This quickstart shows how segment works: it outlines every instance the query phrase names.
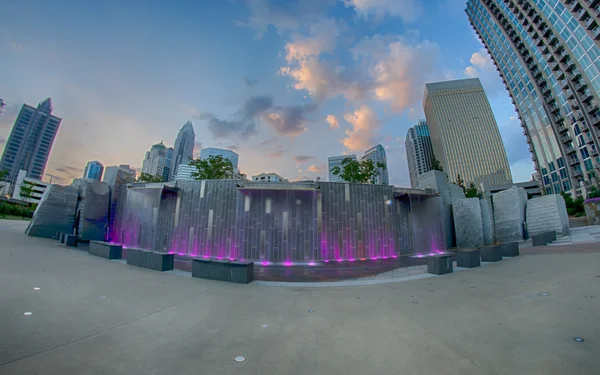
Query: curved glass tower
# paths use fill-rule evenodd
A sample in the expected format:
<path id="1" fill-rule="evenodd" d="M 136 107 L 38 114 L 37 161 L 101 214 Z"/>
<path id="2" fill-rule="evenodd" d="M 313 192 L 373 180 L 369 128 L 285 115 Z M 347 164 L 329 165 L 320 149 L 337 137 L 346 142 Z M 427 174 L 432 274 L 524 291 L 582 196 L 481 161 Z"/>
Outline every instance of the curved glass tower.
<path id="1" fill-rule="evenodd" d="M 466 11 L 473 27 L 491 56 L 509 92 L 521 122 L 538 173 L 547 194 L 573 190 L 578 191 L 580 184 L 597 181 L 600 158 L 598 154 L 600 127 L 600 42 L 599 1 L 585 0 L 468 0 Z"/>

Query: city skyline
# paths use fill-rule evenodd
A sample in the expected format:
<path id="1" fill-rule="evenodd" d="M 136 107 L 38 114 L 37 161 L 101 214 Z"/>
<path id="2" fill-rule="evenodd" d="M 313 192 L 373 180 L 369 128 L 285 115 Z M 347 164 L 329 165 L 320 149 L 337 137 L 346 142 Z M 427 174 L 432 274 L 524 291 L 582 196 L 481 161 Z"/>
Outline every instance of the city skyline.
<path id="1" fill-rule="evenodd" d="M 526 144 L 508 96 L 466 17 L 464 1 L 442 1 L 442 6 L 423 5 L 415 1 L 406 1 L 402 9 L 383 1 L 364 6 L 359 1 L 258 1 L 238 3 L 214 1 L 209 4 L 182 3 L 180 7 L 140 7 L 133 2 L 98 4 L 98 12 L 93 18 L 82 7 L 57 4 L 50 9 L 51 18 L 29 13 L 35 2 L 6 4 L 0 17 L 0 53 L 5 63 L 0 78 L 5 84 L 1 95 L 7 105 L 0 119 L 0 144 L 7 138 L 15 116 L 15 108 L 42 95 L 52 97 L 63 121 L 45 174 L 64 184 L 83 172 L 83 167 L 88 160 L 100 160 L 106 165 L 130 164 L 139 170 L 144 153 L 159 139 L 172 140 L 180 124 L 192 119 L 196 133 L 196 153 L 204 146 L 230 149 L 241 155 L 239 169 L 250 176 L 269 170 L 293 180 L 327 178 L 327 156 L 362 152 L 373 144 L 382 143 L 387 154 L 391 185 L 410 186 L 404 143 L 406 131 L 423 114 L 419 104 L 426 82 L 480 75 L 504 137 L 515 141 L 507 144 L 511 164 L 517 171 L 515 180 L 529 180 L 533 169 Z M 184 14 L 192 20 L 175 32 L 163 33 Z M 332 76 L 325 84 L 319 84 L 319 74 Z M 211 58 L 207 60 L 199 50 L 211 50 Z M 131 17 L 112 17 L 108 14 L 135 14 Z M 153 43 L 164 51 L 155 59 L 156 50 Z M 223 25 L 227 26 L 224 33 L 212 31 Z"/>

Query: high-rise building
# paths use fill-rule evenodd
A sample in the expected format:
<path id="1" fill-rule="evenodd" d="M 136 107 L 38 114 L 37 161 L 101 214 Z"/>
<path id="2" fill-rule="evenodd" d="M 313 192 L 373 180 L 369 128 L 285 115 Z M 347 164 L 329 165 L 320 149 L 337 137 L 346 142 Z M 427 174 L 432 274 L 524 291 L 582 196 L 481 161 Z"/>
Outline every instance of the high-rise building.
<path id="1" fill-rule="evenodd" d="M 545 192 L 550 193 L 577 189 L 581 182 L 593 181 L 597 176 L 600 159 L 598 153 L 600 129 L 600 47 L 600 27 L 598 1 L 585 0 L 538 0 L 526 1 L 468 0 L 466 11 L 470 21 L 495 63 L 516 109 Z"/>
<path id="2" fill-rule="evenodd" d="M 378 168 L 378 174 L 375 179 L 375 184 L 389 184 L 389 182 L 386 153 L 384 147 L 379 144 L 366 151 L 360 161 L 369 159 L 375 164 L 380 163 L 385 166 L 382 168 Z"/>
<path id="3" fill-rule="evenodd" d="M 486 181 L 493 185 L 509 184 L 513 182 L 506 153 L 497 124 L 487 97 L 478 78 L 431 83 L 426 84 L 424 99 L 424 110 L 433 148 L 433 152 L 451 181 L 456 182 L 459 175 L 467 186 L 471 183 L 477 185 L 481 182 Z"/>
<path id="4" fill-rule="evenodd" d="M 165 164 L 163 171 L 163 180 L 165 181 L 169 181 L 173 179 L 175 174 L 171 174 L 172 162 L 174 152 L 174 148 L 170 147 L 166 149 Z"/>
<path id="5" fill-rule="evenodd" d="M 222 156 L 222 157 L 230 160 L 234 169 L 234 171 L 238 172 L 238 167 L 239 155 L 233 151 L 229 150 L 214 148 L 203 148 L 200 153 L 200 159 L 206 159 L 212 156 Z"/>
<path id="6" fill-rule="evenodd" d="M 187 164 L 180 164 L 177 169 L 177 173 L 174 178 L 174 181 L 189 180 L 195 180 L 192 176 L 193 171 L 194 172 L 198 170 L 195 166 L 191 166 Z"/>
<path id="7" fill-rule="evenodd" d="M 2 101 L 4 100 L 0 98 L 0 114 L 1 114 L 3 109 L 5 105 L 4 101 Z"/>
<path id="8" fill-rule="evenodd" d="M 165 179 L 168 181 L 171 177 L 176 175 L 177 171 L 177 167 L 181 164 L 187 164 L 190 159 L 193 159 L 194 146 L 195 142 L 195 132 L 191 121 L 187 121 L 180 130 L 175 141 L 174 148 L 170 165 L 169 178 Z"/>
<path id="9" fill-rule="evenodd" d="M 0 164 L 0 170 L 8 170 L 7 181 L 14 184 L 20 170 L 25 170 L 27 177 L 37 180 L 41 180 L 44 173 L 50 151 L 62 119 L 51 114 L 53 110 L 51 99 L 47 99 L 38 104 L 37 108 L 24 104 L 15 122 L 5 147 Z"/>
<path id="10" fill-rule="evenodd" d="M 86 164 L 85 170 L 84 168 L 83 178 L 92 179 L 94 179 L 100 181 L 102 180 L 102 176 L 103 174 L 104 168 L 103 164 L 98 161 L 91 161 Z"/>
<path id="11" fill-rule="evenodd" d="M 350 155 L 333 156 L 328 158 L 328 172 L 329 170 L 328 178 L 329 182 L 343 182 L 342 178 L 338 175 L 334 175 L 332 172 L 333 167 L 338 167 L 342 168 L 342 161 L 347 158 L 351 158 L 354 162 L 358 160 L 356 154 L 352 154 Z"/>
<path id="12" fill-rule="evenodd" d="M 145 158 L 143 162 L 141 173 L 146 173 L 155 176 L 164 177 L 163 173 L 164 173 L 165 164 L 166 160 L 167 148 L 161 141 L 159 144 L 156 144 L 151 147 L 150 151 L 146 152 Z"/>
<path id="13" fill-rule="evenodd" d="M 413 188 L 417 186 L 418 176 L 431 170 L 432 169 L 433 151 L 428 127 L 425 120 L 419 120 L 417 124 L 409 129 L 407 133 L 405 142 L 411 185 Z"/>
<path id="14" fill-rule="evenodd" d="M 263 182 L 288 182 L 288 180 L 275 173 L 260 173 L 262 174 L 252 176 L 252 181 Z"/>

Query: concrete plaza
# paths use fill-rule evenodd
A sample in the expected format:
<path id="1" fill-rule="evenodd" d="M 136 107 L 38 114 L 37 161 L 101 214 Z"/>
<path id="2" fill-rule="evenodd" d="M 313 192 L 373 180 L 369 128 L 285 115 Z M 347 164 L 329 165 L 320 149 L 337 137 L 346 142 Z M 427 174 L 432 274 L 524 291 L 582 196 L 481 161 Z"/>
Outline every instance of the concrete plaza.
<path id="1" fill-rule="evenodd" d="M 376 285 L 322 288 L 278 287 L 255 284 L 242 285 L 196 279 L 173 272 L 161 273 L 91 256 L 82 251 L 62 246 L 52 240 L 24 236 L 25 222 L 0 220 L 0 375 L 128 374 L 463 374 L 598 374 L 598 356 L 600 352 L 600 249 L 578 252 L 578 244 L 554 248 L 554 253 L 525 255 L 481 267 L 442 276 Z M 235 362 L 237 356 L 246 357 L 244 362 Z M 583 337 L 585 342 L 575 342 L 574 337 Z"/>

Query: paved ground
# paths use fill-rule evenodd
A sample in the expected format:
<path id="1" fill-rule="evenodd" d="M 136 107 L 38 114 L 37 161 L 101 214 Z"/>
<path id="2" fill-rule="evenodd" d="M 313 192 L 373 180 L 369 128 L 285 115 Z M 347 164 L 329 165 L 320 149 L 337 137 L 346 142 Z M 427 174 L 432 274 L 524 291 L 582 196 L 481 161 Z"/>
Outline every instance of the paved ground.
<path id="1" fill-rule="evenodd" d="M 284 288 L 255 285 L 236 285 L 150 271 L 90 256 L 83 252 L 60 246 L 51 240 L 26 237 L 22 233 L 24 224 L 0 220 L 0 374 L 42 374 L 46 375 L 87 374 L 418 374 L 598 374 L 598 356 L 600 352 L 600 252 L 529 254 L 483 267 L 438 277 L 380 285 L 328 288 Z M 573 340 L 576 335 L 585 338 L 582 344 Z M 237 363 L 234 357 L 245 356 L 245 362 Z"/>

